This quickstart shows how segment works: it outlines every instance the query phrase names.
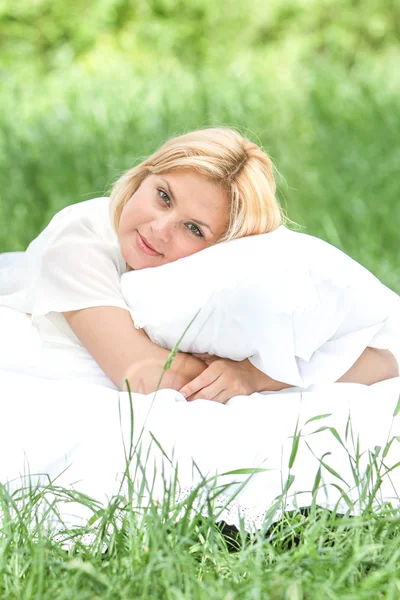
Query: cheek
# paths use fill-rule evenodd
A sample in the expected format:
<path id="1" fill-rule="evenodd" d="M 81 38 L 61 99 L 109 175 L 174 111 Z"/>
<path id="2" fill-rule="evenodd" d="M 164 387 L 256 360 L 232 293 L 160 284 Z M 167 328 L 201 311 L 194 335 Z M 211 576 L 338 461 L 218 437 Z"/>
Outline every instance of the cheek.
<path id="1" fill-rule="evenodd" d="M 197 240 L 196 238 L 190 239 L 184 231 L 179 237 L 176 237 L 175 242 L 172 253 L 174 256 L 174 260 L 188 256 L 189 256 L 201 250 L 205 247 L 203 240 Z"/>
<path id="2" fill-rule="evenodd" d="M 139 223 L 146 223 L 154 219 L 157 215 L 157 211 L 155 207 L 153 202 L 147 198 L 139 198 L 130 206 L 130 215 L 132 222 Z"/>
<path id="3" fill-rule="evenodd" d="M 130 201 L 125 207 L 121 215 L 121 219 L 120 223 L 122 231 L 130 231 L 133 229 L 135 229 L 139 219 L 140 221 L 140 209 L 138 209 L 136 205 L 134 205 L 132 201 Z"/>

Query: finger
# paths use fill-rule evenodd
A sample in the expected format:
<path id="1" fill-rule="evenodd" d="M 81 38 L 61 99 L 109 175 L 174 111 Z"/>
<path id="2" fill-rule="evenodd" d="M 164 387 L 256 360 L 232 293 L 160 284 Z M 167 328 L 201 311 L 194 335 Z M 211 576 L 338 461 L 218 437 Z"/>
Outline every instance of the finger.
<path id="1" fill-rule="evenodd" d="M 206 400 L 213 400 L 217 398 L 220 398 L 220 394 L 228 387 L 224 381 L 224 378 L 220 375 L 213 381 L 207 385 L 205 385 L 200 389 L 194 393 L 190 395 L 188 395 L 187 400 L 190 401 L 201 399 Z"/>
<path id="2" fill-rule="evenodd" d="M 205 353 L 193 353 L 193 355 L 194 357 L 207 362 L 210 364 L 212 362 L 219 359 L 219 357 L 214 355 L 212 355 Z"/>
<path id="3" fill-rule="evenodd" d="M 220 372 L 215 372 L 212 368 L 208 367 L 200 375 L 184 386 L 178 391 L 187 398 L 188 398 L 200 390 L 208 386 L 218 379 L 220 375 Z"/>
<path id="4" fill-rule="evenodd" d="M 203 358 L 202 361 L 207 365 L 205 366 L 209 366 L 217 359 L 211 359 Z"/>
<path id="5" fill-rule="evenodd" d="M 203 400 L 214 401 L 219 403 L 223 403 L 230 399 L 230 396 L 227 390 L 221 389 L 217 382 L 214 382 L 213 384 L 201 390 L 195 394 L 186 399 L 190 402 L 196 400 Z"/>

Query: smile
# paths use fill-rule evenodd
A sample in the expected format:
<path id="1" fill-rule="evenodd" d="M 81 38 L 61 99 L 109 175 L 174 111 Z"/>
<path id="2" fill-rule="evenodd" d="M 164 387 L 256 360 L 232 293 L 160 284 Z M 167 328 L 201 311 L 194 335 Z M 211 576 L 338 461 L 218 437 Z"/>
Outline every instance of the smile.
<path id="1" fill-rule="evenodd" d="M 139 249 L 148 255 L 153 256 L 161 256 L 161 253 L 158 252 L 149 246 L 142 237 L 137 230 L 136 235 L 136 243 Z"/>

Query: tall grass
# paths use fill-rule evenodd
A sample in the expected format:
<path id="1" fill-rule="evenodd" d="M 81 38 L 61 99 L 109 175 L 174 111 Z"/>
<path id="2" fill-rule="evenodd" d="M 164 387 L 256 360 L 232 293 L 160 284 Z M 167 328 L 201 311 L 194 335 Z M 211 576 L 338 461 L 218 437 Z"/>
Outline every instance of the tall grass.
<path id="1" fill-rule="evenodd" d="M 5 486 L 0 486 L 0 508 L 2 515 L 0 531 L 0 598 L 83 599 L 124 599 L 141 598 L 162 600 L 166 598 L 184 600 L 193 598 L 230 599 L 290 600 L 322 598 L 356 600 L 376 598 L 398 599 L 400 589 L 400 512 L 388 504 L 373 510 L 370 501 L 376 492 L 371 486 L 385 470 L 381 461 L 389 449 L 387 445 L 372 453 L 359 490 L 363 506 L 358 516 L 349 516 L 354 507 L 348 499 L 349 509 L 341 514 L 322 509 L 313 501 L 308 509 L 287 513 L 279 520 L 269 524 L 255 534 L 249 534 L 242 528 L 236 530 L 219 521 L 213 504 L 218 505 L 218 494 L 215 502 L 196 502 L 204 488 L 202 483 L 186 500 L 176 502 L 172 488 L 167 487 L 163 503 L 139 501 L 143 488 L 137 484 L 138 470 L 131 451 L 127 452 L 126 486 L 103 507 L 84 495 L 52 485 L 22 488 L 11 493 Z M 62 501 L 84 505 L 93 515 L 85 528 L 63 528 L 57 510 Z M 297 445 L 305 442 L 295 435 L 289 463 L 295 465 Z M 321 482 L 321 474 L 319 468 L 315 480 L 314 499 Z M 362 467 L 357 452 L 352 458 L 355 471 Z M 346 444 L 335 431 L 335 443 Z M 277 507 L 290 488 L 290 478 Z M 140 447 L 135 446 L 140 461 Z"/>
<path id="2" fill-rule="evenodd" d="M 279 71 L 256 69 L 251 73 L 227 73 L 224 82 L 211 70 L 193 74 L 181 71 L 144 79 L 124 70 L 117 74 L 87 77 L 78 72 L 60 79 L 12 84 L 0 96 L 0 251 L 23 249 L 60 207 L 107 193 L 118 175 L 155 149 L 169 136 L 202 126 L 223 124 L 236 127 L 263 146 L 271 155 L 279 171 L 278 180 L 280 198 L 290 217 L 302 226 L 302 231 L 317 235 L 341 248 L 363 264 L 396 291 L 400 291 L 400 274 L 397 263 L 399 239 L 400 209 L 398 180 L 400 115 L 397 86 L 387 87 L 383 76 L 362 71 L 349 74 L 337 68 L 322 65 L 311 72 L 298 67 L 298 79 L 286 80 Z"/>

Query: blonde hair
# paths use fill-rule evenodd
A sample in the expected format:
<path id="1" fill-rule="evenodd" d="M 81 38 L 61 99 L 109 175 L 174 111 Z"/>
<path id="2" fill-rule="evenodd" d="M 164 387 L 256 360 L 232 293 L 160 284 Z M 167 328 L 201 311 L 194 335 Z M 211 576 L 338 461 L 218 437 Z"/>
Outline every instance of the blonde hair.
<path id="1" fill-rule="evenodd" d="M 228 128 L 220 127 L 196 130 L 170 139 L 148 158 L 122 175 L 115 184 L 111 192 L 111 212 L 115 229 L 118 231 L 121 214 L 125 205 L 140 186 L 146 177 L 152 174 L 160 174 L 177 169 L 192 169 L 224 189 L 230 200 L 230 215 L 228 229 L 219 242 L 256 234 L 271 232 L 282 224 L 284 217 L 276 197 L 276 187 L 271 159 L 259 146 L 243 137 L 237 132 Z"/>

